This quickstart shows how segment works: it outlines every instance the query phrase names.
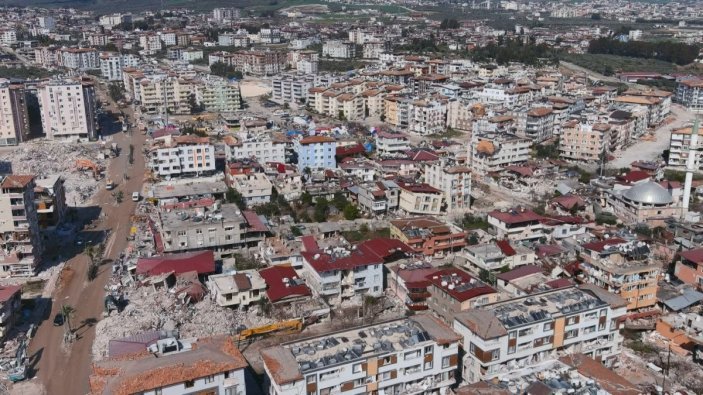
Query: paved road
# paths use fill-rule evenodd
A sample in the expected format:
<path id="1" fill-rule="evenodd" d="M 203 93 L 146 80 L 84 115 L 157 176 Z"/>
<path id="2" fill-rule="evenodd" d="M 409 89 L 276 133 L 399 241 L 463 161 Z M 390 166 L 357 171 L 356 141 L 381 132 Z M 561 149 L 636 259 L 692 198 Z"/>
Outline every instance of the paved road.
<path id="1" fill-rule="evenodd" d="M 109 264 L 101 268 L 98 278 L 91 282 L 86 281 L 88 258 L 82 253 L 67 262 L 52 299 L 52 309 L 50 317 L 40 325 L 29 349 L 30 360 L 33 364 L 33 370 L 44 385 L 47 394 L 85 394 L 89 392 L 89 380 L 92 358 L 92 345 L 95 335 L 95 323 L 102 318 L 104 287 L 109 278 L 111 269 Z M 109 176 L 114 180 L 122 180 L 126 168 L 129 179 L 118 184 L 117 191 L 122 190 L 125 196 L 123 203 L 117 205 L 110 192 L 101 188 L 93 199 L 93 204 L 102 208 L 105 217 L 98 229 L 109 229 L 111 233 L 106 243 L 105 259 L 115 259 L 125 247 L 130 225 L 130 217 L 136 207 L 130 198 L 132 191 L 141 191 L 144 173 L 144 159 L 141 153 L 145 138 L 141 133 L 135 131 L 132 135 L 119 133 L 112 138 L 122 148 L 122 154 L 113 160 L 109 169 Z M 52 319 L 64 303 L 76 308 L 76 314 L 72 321 L 78 337 L 67 352 L 62 345 L 64 328 L 52 326 Z M 127 161 L 129 143 L 135 146 L 134 164 L 129 167 Z M 132 110 L 124 109 L 132 121 L 134 120 Z"/>

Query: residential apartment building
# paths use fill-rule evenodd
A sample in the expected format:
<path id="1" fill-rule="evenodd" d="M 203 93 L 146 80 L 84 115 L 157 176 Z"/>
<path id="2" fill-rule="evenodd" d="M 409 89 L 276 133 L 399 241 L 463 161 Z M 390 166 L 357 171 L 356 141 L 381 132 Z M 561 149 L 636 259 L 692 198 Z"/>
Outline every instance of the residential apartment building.
<path id="1" fill-rule="evenodd" d="M 487 222 L 494 228 L 497 239 L 506 239 L 511 241 L 536 240 L 545 236 L 544 230 L 544 226 L 541 221 L 543 217 L 528 209 L 520 207 L 506 210 L 495 210 L 488 213 L 487 218 Z"/>
<path id="2" fill-rule="evenodd" d="M 685 169 L 687 166 L 687 160 L 690 150 L 693 149 L 694 159 L 694 169 L 703 170 L 703 163 L 701 160 L 701 152 L 703 152 L 703 127 L 700 127 L 698 133 L 699 134 L 697 146 L 692 148 L 691 143 L 692 126 L 672 130 L 670 138 L 668 166 L 681 169 Z"/>
<path id="3" fill-rule="evenodd" d="M 263 28 L 259 30 L 258 36 L 259 42 L 265 44 L 276 44 L 281 43 L 281 31 L 276 28 L 272 28 Z"/>
<path id="4" fill-rule="evenodd" d="M 586 283 L 594 284 L 627 300 L 627 310 L 636 310 L 654 307 L 657 302 L 658 281 L 661 270 L 661 266 L 647 258 L 651 251 L 645 243 L 636 241 L 627 241 L 617 238 L 612 238 L 581 245 L 580 257 L 584 260 L 579 265 L 582 271 L 581 280 Z"/>
<path id="5" fill-rule="evenodd" d="M 409 247 L 398 240 L 388 239 L 376 239 L 364 241 L 353 248 L 337 247 L 322 250 L 316 245 L 308 247 L 301 253 L 303 260 L 303 276 L 314 294 L 332 305 L 338 305 L 346 301 L 362 302 L 361 298 L 366 295 L 377 296 L 383 294 L 384 263 L 397 258 L 404 257 L 406 253 L 411 251 Z"/>
<path id="6" fill-rule="evenodd" d="M 106 78 L 109 81 L 123 81 L 123 68 L 128 67 L 137 67 L 139 63 L 139 59 L 136 55 L 129 54 L 111 53 L 101 53 L 99 58 L 100 62 L 100 68 L 102 76 Z"/>
<path id="7" fill-rule="evenodd" d="M 619 332 L 619 320 L 626 312 L 626 301 L 591 284 L 578 287 L 568 287 L 495 303 L 457 314 L 454 323 L 454 330 L 463 336 L 463 348 L 466 352 L 463 362 L 463 379 L 469 383 L 498 378 L 520 369 L 529 367 L 554 359 L 553 354 L 562 355 L 582 353 L 610 367 L 616 361 L 621 351 L 623 339 Z"/>
<path id="8" fill-rule="evenodd" d="M 434 100 L 430 101 L 420 100 L 410 101 L 408 109 L 409 114 L 408 123 L 408 130 L 420 134 L 429 134 L 441 132 L 446 128 L 447 120 L 447 105 L 442 102 Z"/>
<path id="9" fill-rule="evenodd" d="M 466 232 L 457 226 L 449 222 L 445 223 L 432 217 L 413 217 L 411 218 L 394 220 L 390 221 L 390 237 L 401 241 L 412 249 L 414 253 L 426 256 L 435 257 L 440 257 L 445 256 L 466 246 Z"/>
<path id="10" fill-rule="evenodd" d="M 256 247 L 260 245 L 269 231 L 255 213 L 247 211 L 243 212 L 234 204 L 222 204 L 218 202 L 211 202 L 207 205 L 176 210 L 161 210 L 159 214 L 160 225 L 151 231 L 158 232 L 163 244 L 162 248 L 164 253 L 196 251 L 207 249 L 213 250 L 217 259 L 230 256 L 238 250 L 248 247 Z"/>
<path id="11" fill-rule="evenodd" d="M 383 156 L 387 156 L 404 153 L 410 149 L 411 147 L 407 136 L 401 133 L 394 133 L 392 132 L 378 131 L 375 136 L 376 150 L 379 155 Z"/>
<path id="12" fill-rule="evenodd" d="M 93 140 L 97 139 L 97 118 L 95 93 L 92 84 L 69 80 L 52 80 L 38 86 L 38 97 L 41 110 L 41 118 L 44 135 L 50 139 L 88 139 Z"/>
<path id="13" fill-rule="evenodd" d="M 377 215 L 396 211 L 399 204 L 400 187 L 394 182 L 389 180 L 382 180 L 377 182 L 365 183 L 349 187 L 350 192 L 356 196 L 357 205 L 362 211 Z"/>
<path id="14" fill-rule="evenodd" d="M 532 109 L 527 112 L 526 117 L 524 133 L 524 137 L 529 139 L 534 143 L 542 142 L 552 137 L 554 132 L 555 124 L 554 126 L 555 117 L 551 108 L 545 107 L 538 107 Z"/>
<path id="15" fill-rule="evenodd" d="M 223 46 L 227 46 L 240 47 L 244 48 L 248 47 L 250 43 L 250 39 L 248 35 L 244 34 L 232 33 L 222 33 L 218 35 L 218 45 Z"/>
<path id="16" fill-rule="evenodd" d="M 97 50 L 93 48 L 65 48 L 60 50 L 58 60 L 60 65 L 67 68 L 77 70 L 96 69 L 100 69 L 100 58 Z"/>
<path id="17" fill-rule="evenodd" d="M 480 135 L 473 135 L 470 149 L 471 157 L 471 172 L 479 176 L 486 176 L 491 173 L 496 173 L 511 165 L 516 165 L 524 163 L 530 158 L 530 152 L 531 140 L 508 134 L 490 133 L 485 133 Z"/>
<path id="18" fill-rule="evenodd" d="M 231 21 L 240 17 L 240 9 L 236 8 L 214 8 L 213 11 L 213 19 L 218 22 L 227 21 Z"/>
<path id="19" fill-rule="evenodd" d="M 132 15 L 126 14 L 115 13 L 113 14 L 103 15 L 98 18 L 98 24 L 108 29 L 111 29 L 117 25 L 119 25 L 122 23 L 131 23 L 132 19 Z"/>
<path id="20" fill-rule="evenodd" d="M 279 51 L 239 51 L 234 53 L 222 52 L 211 53 L 208 58 L 210 65 L 220 62 L 233 66 L 240 72 L 261 76 L 276 75 L 285 70 L 286 64 L 286 53 Z"/>
<path id="21" fill-rule="evenodd" d="M 253 304 L 258 303 L 265 298 L 266 284 L 264 280 L 256 270 L 244 270 L 234 273 L 226 273 L 208 276 L 208 288 L 211 293 L 211 297 L 218 306 L 234 308 L 247 308 Z"/>
<path id="22" fill-rule="evenodd" d="M 273 185 L 266 175 L 262 173 L 248 173 L 250 174 L 228 175 L 228 181 L 231 187 L 238 191 L 241 195 L 244 201 L 248 207 L 269 203 L 271 201 Z"/>
<path id="23" fill-rule="evenodd" d="M 572 121 L 564 124 L 559 141 L 559 145 L 560 157 L 569 160 L 592 162 L 598 162 L 602 160 L 602 156 L 607 153 L 611 138 L 611 126 L 604 123 L 586 124 L 576 121 Z"/>
<path id="24" fill-rule="evenodd" d="M 688 79 L 680 81 L 677 85 L 675 96 L 675 101 L 693 112 L 703 112 L 703 79 L 694 78 L 696 79 Z"/>
<path id="25" fill-rule="evenodd" d="M 322 51 L 322 56 L 332 58 L 350 59 L 356 57 L 356 44 L 348 41 L 330 40 L 323 44 Z"/>
<path id="26" fill-rule="evenodd" d="M 429 309 L 451 326 L 457 313 L 498 301 L 499 295 L 497 291 L 480 280 L 457 268 L 450 268 L 448 269 L 440 270 L 426 277 L 430 283 L 428 290 L 431 296 L 428 300 Z"/>
<path id="27" fill-rule="evenodd" d="M 400 189 L 399 209 L 410 215 L 439 215 L 443 208 L 444 194 L 442 190 L 435 188 L 425 183 L 412 183 L 398 182 Z"/>
<path id="28" fill-rule="evenodd" d="M 160 36 L 154 33 L 146 33 L 139 36 L 139 45 L 142 49 L 142 52 L 146 55 L 153 55 L 162 50 L 162 42 Z"/>
<path id="29" fill-rule="evenodd" d="M 471 196 L 471 170 L 465 166 L 449 166 L 446 162 L 442 161 L 438 163 L 427 165 L 425 168 L 425 182 L 429 185 L 442 191 L 444 195 L 444 199 L 447 213 L 453 213 L 466 211 L 470 208 Z"/>
<path id="30" fill-rule="evenodd" d="M 4 342 L 17 321 L 17 319 L 21 313 L 21 303 L 22 285 L 4 285 L 0 287 L 0 342 Z"/>
<path id="31" fill-rule="evenodd" d="M 5 277 L 12 276 L 33 276 L 40 261 L 43 250 L 43 241 L 40 232 L 38 218 L 35 205 L 34 190 L 35 186 L 34 177 L 29 175 L 7 175 L 0 182 L 0 275 Z"/>
<path id="32" fill-rule="evenodd" d="M 23 84 L 14 84 L 7 81 L 0 80 L 0 146 L 16 145 L 29 139 L 29 122 L 27 109 L 26 92 Z"/>
<path id="33" fill-rule="evenodd" d="M 500 271 L 504 268 L 513 269 L 522 266 L 534 264 L 536 259 L 535 251 L 531 249 L 516 243 L 511 243 L 507 240 L 497 240 L 497 241 L 469 246 L 465 248 L 466 267 L 474 273 L 479 273 L 483 270 L 491 272 L 496 272 Z"/>
<path id="34" fill-rule="evenodd" d="M 130 358 L 125 358 L 124 355 L 104 359 L 93 364 L 89 382 L 91 394 L 101 395 L 125 393 L 183 395 L 195 393 L 212 394 L 240 395 L 246 393 L 245 370 L 249 365 L 240 352 L 231 335 L 193 339 L 183 339 L 169 338 L 161 339 Z"/>
<path id="35" fill-rule="evenodd" d="M 414 262 L 416 263 L 406 264 L 402 263 L 388 267 L 387 282 L 387 291 L 403 302 L 406 308 L 412 311 L 424 311 L 429 309 L 428 301 L 431 296 L 429 289 L 431 282 L 427 279 L 440 269 L 438 269 L 425 262 Z"/>
<path id="36" fill-rule="evenodd" d="M 224 78 L 211 75 L 205 75 L 198 80 L 195 86 L 195 91 L 196 101 L 202 105 L 207 111 L 219 113 L 229 113 L 237 111 L 241 109 L 241 95 L 239 85 Z"/>
<path id="37" fill-rule="evenodd" d="M 425 393 L 444 393 L 456 383 L 460 337 L 446 325 L 429 315 L 418 315 L 413 317 L 372 325 L 348 329 L 301 341 L 283 344 L 262 350 L 262 357 L 266 374 L 265 387 L 268 394 L 277 395 L 346 393 L 351 394 L 381 393 L 391 395 Z"/>
<path id="38" fill-rule="evenodd" d="M 1 30 L 0 31 L 0 46 L 4 46 L 8 47 L 17 42 L 17 35 L 15 30 L 11 29 L 3 29 Z"/>
<path id="39" fill-rule="evenodd" d="M 272 90 L 271 99 L 279 103 L 292 103 L 301 104 L 306 102 L 308 95 L 308 90 L 314 86 L 314 78 L 311 76 L 302 77 L 286 75 L 279 75 L 272 78 Z"/>
<path id="40" fill-rule="evenodd" d="M 286 142 L 277 140 L 266 137 L 254 137 L 247 140 L 239 140 L 231 144 L 226 145 L 226 157 L 228 161 L 246 159 L 254 159 L 263 164 L 270 162 L 281 163 L 286 163 L 285 148 Z"/>
<path id="41" fill-rule="evenodd" d="M 692 285 L 701 291 L 703 288 L 703 248 L 698 248 L 690 250 L 680 252 L 680 261 L 676 263 L 674 273 L 677 278 L 684 283 Z"/>
<path id="42" fill-rule="evenodd" d="M 210 173 L 215 171 L 215 163 L 214 146 L 210 144 L 208 138 L 201 138 L 187 135 L 185 136 L 169 136 L 164 140 L 155 142 L 157 145 L 152 149 L 151 154 L 150 167 L 155 174 L 161 177 L 166 177 L 181 176 L 185 175 L 192 176 Z"/>
<path id="43" fill-rule="evenodd" d="M 322 136 L 309 136 L 294 141 L 294 150 L 298 157 L 298 170 L 303 173 L 307 167 L 309 170 L 332 169 L 336 168 L 336 161 L 335 157 L 336 149 L 336 141 L 334 138 Z"/>

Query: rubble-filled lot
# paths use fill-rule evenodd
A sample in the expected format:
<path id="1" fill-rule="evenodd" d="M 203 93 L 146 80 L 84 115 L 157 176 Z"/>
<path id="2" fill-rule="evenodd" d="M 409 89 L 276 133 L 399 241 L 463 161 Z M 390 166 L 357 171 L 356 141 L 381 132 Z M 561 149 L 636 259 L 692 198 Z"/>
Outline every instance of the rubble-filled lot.
<path id="1" fill-rule="evenodd" d="M 90 199 L 98 187 L 99 181 L 96 181 L 90 171 L 81 171 L 76 168 L 76 160 L 88 160 L 104 168 L 107 162 L 99 157 L 101 147 L 99 143 L 76 143 L 40 140 L 34 140 L 2 152 L 3 159 L 10 162 L 13 174 L 31 174 L 40 178 L 45 176 L 60 175 L 65 179 L 64 185 L 66 192 L 66 201 L 68 205 L 83 205 Z"/>

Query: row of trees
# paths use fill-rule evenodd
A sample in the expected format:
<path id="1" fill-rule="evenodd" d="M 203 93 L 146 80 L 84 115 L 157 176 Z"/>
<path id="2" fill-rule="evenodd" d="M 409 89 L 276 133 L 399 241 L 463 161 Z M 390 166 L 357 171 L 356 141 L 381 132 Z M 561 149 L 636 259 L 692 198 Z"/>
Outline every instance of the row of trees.
<path id="1" fill-rule="evenodd" d="M 230 79 L 235 78 L 241 80 L 243 76 L 242 72 L 237 70 L 234 66 L 229 65 L 222 62 L 215 62 L 210 66 L 210 70 L 211 74 Z"/>
<path id="2" fill-rule="evenodd" d="M 652 42 L 646 41 L 632 41 L 624 42 L 611 38 L 604 37 L 596 39 L 590 41 L 588 52 L 594 54 L 607 54 L 639 58 L 656 59 L 681 65 L 686 65 L 691 63 L 699 56 L 699 46 L 667 41 Z"/>
<path id="3" fill-rule="evenodd" d="M 496 63 L 501 65 L 513 62 L 518 62 L 529 65 L 558 64 L 558 56 L 556 52 L 546 44 L 535 44 L 532 37 L 526 44 L 521 38 L 511 39 L 502 39 L 502 36 L 497 43 L 489 43 L 488 45 L 475 49 L 470 55 L 474 60 L 483 61 L 487 61 L 494 59 Z"/>

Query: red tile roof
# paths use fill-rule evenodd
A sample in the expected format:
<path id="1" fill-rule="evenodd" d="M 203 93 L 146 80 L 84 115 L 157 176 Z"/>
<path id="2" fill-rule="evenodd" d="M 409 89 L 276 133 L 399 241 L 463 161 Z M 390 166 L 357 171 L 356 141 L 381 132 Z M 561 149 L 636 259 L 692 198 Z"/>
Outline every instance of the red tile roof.
<path id="1" fill-rule="evenodd" d="M 703 248 L 697 248 L 699 249 L 694 249 L 680 252 L 680 256 L 686 259 L 687 260 L 697 264 L 703 264 Z"/>
<path id="2" fill-rule="evenodd" d="M 440 270 L 433 267 L 413 267 L 401 268 L 398 266 L 393 266 L 390 270 L 394 272 L 393 276 L 398 276 L 404 281 L 406 288 L 424 288 L 429 287 L 430 283 L 429 278 Z"/>
<path id="3" fill-rule="evenodd" d="M 259 217 L 254 211 L 249 210 L 241 212 L 242 213 L 250 228 L 248 229 L 251 231 L 262 232 L 266 232 L 269 230 Z"/>
<path id="4" fill-rule="evenodd" d="M 639 170 L 633 170 L 625 174 L 617 177 L 618 181 L 624 182 L 628 184 L 633 183 L 647 179 L 651 177 L 649 173 Z"/>
<path id="5" fill-rule="evenodd" d="M 21 292 L 21 286 L 17 285 L 6 285 L 4 286 L 0 286 L 0 303 L 5 303 L 11 299 L 14 295 Z"/>
<path id="6" fill-rule="evenodd" d="M 524 277 L 534 274 L 542 272 L 542 267 L 535 265 L 525 265 L 509 271 L 504 273 L 498 274 L 496 277 L 499 279 L 506 281 L 510 281 Z"/>
<path id="7" fill-rule="evenodd" d="M 320 249 L 318 244 L 314 236 L 310 235 L 306 235 L 301 238 L 302 244 L 304 251 L 309 252 L 319 251 Z"/>
<path id="8" fill-rule="evenodd" d="M 574 206 L 585 207 L 585 202 L 580 196 L 574 195 L 563 195 L 552 199 L 552 203 L 556 204 L 562 207 L 567 210 L 571 210 Z"/>
<path id="9" fill-rule="evenodd" d="M 199 274 L 206 274 L 215 272 L 215 264 L 213 251 L 203 251 L 175 254 L 146 258 L 140 258 L 137 262 L 137 274 L 146 274 L 150 276 L 172 272 L 177 275 L 191 271 L 195 271 Z"/>
<path id="10" fill-rule="evenodd" d="M 543 217 L 528 209 L 522 211 L 519 209 L 512 209 L 505 212 L 499 210 L 495 210 L 487 214 L 507 224 L 513 224 L 527 222 L 538 221 L 542 219 Z"/>
<path id="11" fill-rule="evenodd" d="M 460 302 L 462 302 L 479 296 L 497 292 L 493 288 L 489 286 L 465 272 L 457 268 L 452 268 L 441 270 L 428 277 L 431 284 L 447 293 L 453 298 Z M 444 281 L 447 285 L 443 286 Z M 464 284 L 470 284 L 466 287 Z"/>
<path id="12" fill-rule="evenodd" d="M 299 144 L 304 145 L 310 144 L 325 143 L 329 143 L 337 141 L 333 138 L 325 136 L 310 136 L 308 137 L 302 138 L 299 142 Z"/>
<path id="13" fill-rule="evenodd" d="M 620 238 L 614 237 L 616 238 L 612 238 L 600 241 L 592 242 L 581 245 L 583 249 L 592 251 L 601 252 L 605 249 L 606 246 L 613 245 L 617 245 L 625 243 L 626 241 Z"/>
<path id="14" fill-rule="evenodd" d="M 516 254 L 516 251 L 513 249 L 508 240 L 500 240 L 496 241 L 496 244 L 504 255 L 507 256 L 512 256 Z"/>
<path id="15" fill-rule="evenodd" d="M 5 188 L 12 189 L 23 188 L 27 186 L 35 177 L 31 175 L 8 175 L 1 181 L 0 188 Z"/>
<path id="16" fill-rule="evenodd" d="M 353 145 L 347 146 L 340 146 L 336 147 L 336 156 L 341 157 L 356 155 L 359 155 L 365 153 L 365 149 L 363 145 L 358 143 Z"/>
<path id="17" fill-rule="evenodd" d="M 546 282 L 545 284 L 553 289 L 556 289 L 569 287 L 574 285 L 574 283 L 569 279 L 563 278 L 559 278 L 561 279 L 557 279 Z"/>
<path id="18" fill-rule="evenodd" d="M 262 270 L 259 273 L 266 283 L 267 287 L 266 293 L 269 300 L 274 303 L 287 299 L 300 297 L 311 296 L 311 291 L 304 283 L 296 284 L 291 281 L 298 276 L 294 269 L 290 266 L 273 266 Z M 288 282 L 283 280 L 288 278 Z"/>
<path id="19" fill-rule="evenodd" d="M 324 272 L 334 270 L 350 270 L 362 266 L 366 266 L 376 264 L 383 264 L 386 259 L 398 252 L 403 252 L 408 253 L 413 252 L 411 248 L 399 240 L 386 238 L 379 238 L 365 241 L 355 246 L 346 256 L 336 257 L 321 251 L 306 251 L 301 253 L 304 259 L 318 272 Z"/>

